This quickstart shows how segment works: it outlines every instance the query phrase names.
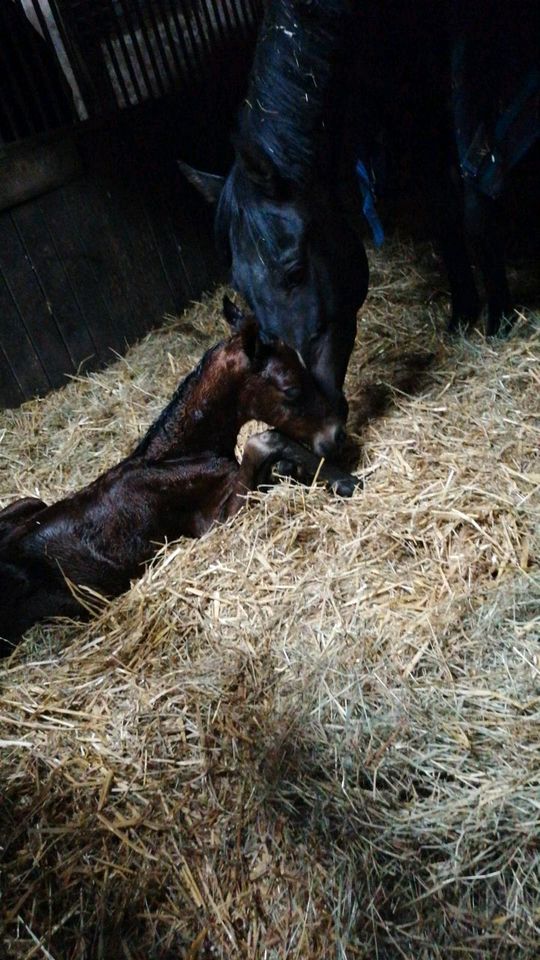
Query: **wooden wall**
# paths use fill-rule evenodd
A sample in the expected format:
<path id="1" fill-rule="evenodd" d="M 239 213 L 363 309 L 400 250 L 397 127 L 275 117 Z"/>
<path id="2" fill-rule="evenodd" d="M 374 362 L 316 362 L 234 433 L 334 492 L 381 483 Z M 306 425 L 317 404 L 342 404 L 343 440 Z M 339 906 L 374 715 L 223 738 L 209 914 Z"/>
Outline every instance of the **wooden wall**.
<path id="1" fill-rule="evenodd" d="M 224 274 L 224 265 L 218 261 L 213 240 L 213 212 L 184 180 L 175 162 L 178 157 L 220 173 L 226 170 L 231 159 L 230 131 L 249 67 L 245 57 L 221 64 L 227 82 L 212 77 L 203 89 L 126 111 L 96 125 L 85 125 L 53 136 L 53 140 L 67 137 L 80 162 L 66 170 L 66 181 L 0 212 L 0 405 L 13 406 L 64 383 L 67 375 L 107 363 L 160 321 L 164 314 L 178 312 Z M 0 165 L 18 163 L 8 149 L 0 159 Z"/>

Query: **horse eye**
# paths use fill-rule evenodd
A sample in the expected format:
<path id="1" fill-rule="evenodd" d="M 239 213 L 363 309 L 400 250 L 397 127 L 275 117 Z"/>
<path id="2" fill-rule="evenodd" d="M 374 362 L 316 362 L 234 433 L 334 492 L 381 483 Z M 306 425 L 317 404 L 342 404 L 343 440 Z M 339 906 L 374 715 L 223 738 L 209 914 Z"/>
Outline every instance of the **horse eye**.
<path id="1" fill-rule="evenodd" d="M 284 284 L 287 289 L 292 289 L 300 285 L 304 282 L 306 274 L 305 269 L 302 265 L 296 265 L 287 271 L 284 278 Z"/>
<path id="2" fill-rule="evenodd" d="M 295 402 L 299 400 L 301 395 L 301 389 L 298 387 L 289 387 L 283 391 L 286 398 L 291 402 Z"/>

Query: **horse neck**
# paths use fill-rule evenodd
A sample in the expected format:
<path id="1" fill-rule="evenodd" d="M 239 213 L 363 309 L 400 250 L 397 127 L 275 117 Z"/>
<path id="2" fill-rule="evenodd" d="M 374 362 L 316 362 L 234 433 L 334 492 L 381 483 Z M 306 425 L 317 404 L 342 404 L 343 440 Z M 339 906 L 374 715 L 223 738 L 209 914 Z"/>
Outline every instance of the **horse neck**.
<path id="1" fill-rule="evenodd" d="M 239 429 L 243 422 L 239 402 L 242 389 L 245 385 L 248 371 L 246 357 L 239 348 L 237 336 L 209 350 L 197 368 L 179 387 L 168 405 L 151 427 L 132 455 L 156 461 L 209 451 L 222 456 L 233 456 Z"/>
<path id="2" fill-rule="evenodd" d="M 306 12 L 285 0 L 274 0 L 268 8 L 257 45 L 249 88 L 241 118 L 240 140 L 256 140 L 270 156 L 281 174 L 291 181 L 301 183 L 316 170 L 325 166 L 325 147 L 332 139 L 332 124 L 335 115 L 336 63 L 345 46 L 347 25 L 350 21 L 350 4 L 345 0 L 330 0 L 326 12 L 322 3 L 317 12 Z"/>

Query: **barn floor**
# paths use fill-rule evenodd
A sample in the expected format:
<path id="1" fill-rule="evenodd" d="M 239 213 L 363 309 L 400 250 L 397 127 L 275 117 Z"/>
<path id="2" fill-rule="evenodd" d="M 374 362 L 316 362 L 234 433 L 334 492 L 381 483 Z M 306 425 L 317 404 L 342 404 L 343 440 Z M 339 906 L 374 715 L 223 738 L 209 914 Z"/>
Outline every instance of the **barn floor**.
<path id="1" fill-rule="evenodd" d="M 509 340 L 487 343 L 480 334 L 450 342 L 443 335 L 446 302 L 429 248 L 394 239 L 383 255 L 371 253 L 373 276 L 348 380 L 353 441 L 365 487 L 349 502 L 287 483 L 258 497 L 234 521 L 196 542 L 183 541 L 166 549 L 145 576 L 90 624 L 36 628 L 0 671 L 1 821 L 4 956 L 117 960 L 344 958 L 532 958 L 540 949 L 540 362 L 538 314 L 525 309 Z M 0 503 L 24 493 L 54 499 L 90 480 L 128 450 L 205 348 L 222 333 L 217 297 L 193 308 L 139 344 L 107 371 L 79 379 L 43 400 L 0 414 Z"/>

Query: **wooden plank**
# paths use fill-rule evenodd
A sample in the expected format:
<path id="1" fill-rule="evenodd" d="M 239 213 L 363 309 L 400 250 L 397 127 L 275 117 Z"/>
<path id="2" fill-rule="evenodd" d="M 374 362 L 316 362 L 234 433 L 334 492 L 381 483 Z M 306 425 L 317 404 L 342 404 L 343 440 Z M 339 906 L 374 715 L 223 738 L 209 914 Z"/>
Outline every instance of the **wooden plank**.
<path id="1" fill-rule="evenodd" d="M 87 350 L 91 347 L 94 360 L 89 363 L 95 367 L 95 361 L 108 362 L 112 361 L 111 346 L 117 349 L 121 345 L 112 335 L 113 322 L 101 289 L 101 283 L 94 269 L 93 258 L 87 251 L 86 242 L 87 236 L 93 233 L 93 211 L 83 206 L 77 217 L 70 208 L 70 200 L 81 193 L 81 181 L 74 181 L 40 198 L 39 205 L 42 215 L 54 240 L 54 245 L 66 279 L 67 284 L 77 305 L 88 340 Z M 80 356 L 78 362 L 85 358 Z"/>
<path id="2" fill-rule="evenodd" d="M 155 195 L 150 199 L 147 194 L 143 195 L 144 208 L 146 217 L 160 260 L 163 272 L 167 281 L 171 295 L 172 311 L 179 312 L 194 297 L 195 293 L 191 279 L 183 264 L 182 253 L 171 215 L 175 200 L 168 192 L 161 191 L 157 203 Z"/>
<path id="3" fill-rule="evenodd" d="M 2 274 L 2 267 L 0 261 L 0 338 L 3 352 L 11 372 L 11 377 L 6 380 L 8 393 L 7 402 L 11 404 L 12 382 L 13 377 L 19 386 L 23 400 L 38 394 L 44 394 L 50 387 L 50 382 L 44 370 L 37 353 L 8 287 Z M 2 226 L 0 217 L 0 237 Z"/>
<path id="4" fill-rule="evenodd" d="M 161 321 L 164 313 L 174 311 L 174 301 L 147 218 L 141 196 L 146 193 L 150 204 L 154 197 L 152 178 L 158 174 L 151 170 L 143 170 L 143 178 L 137 176 L 129 143 L 116 138 L 107 142 L 103 185 L 105 189 L 105 201 L 112 232 L 118 237 L 123 261 L 129 278 L 129 294 L 133 309 L 134 331 L 136 338 Z"/>
<path id="5" fill-rule="evenodd" d="M 5 352 L 0 345 L 0 408 L 14 407 L 19 405 L 25 398 L 24 394 L 14 374 Z"/>
<path id="6" fill-rule="evenodd" d="M 99 295 L 106 308 L 105 317 L 111 318 L 108 329 L 106 319 L 100 326 L 100 335 L 96 329 L 94 336 L 98 341 L 99 355 L 111 359 L 110 350 L 123 354 L 127 342 L 133 342 L 133 312 L 129 292 L 129 259 L 122 249 L 117 237 L 112 231 L 104 201 L 103 190 L 96 178 L 90 175 L 78 181 L 76 185 L 68 185 L 63 189 L 67 207 L 75 229 L 79 229 L 79 240 L 85 259 L 99 289 Z"/>
<path id="7" fill-rule="evenodd" d="M 106 210 L 111 232 L 116 241 L 119 266 L 123 269 L 128 300 L 131 308 L 132 324 L 128 340 L 132 342 L 161 321 L 164 313 L 172 309 L 171 294 L 156 251 L 135 185 L 131 183 L 131 189 L 118 181 L 109 183 L 105 198 Z"/>
<path id="8" fill-rule="evenodd" d="M 48 307 L 37 277 L 30 261 L 10 211 L 0 216 L 0 271 L 20 317 L 19 328 L 21 337 L 24 327 L 30 339 L 35 353 L 50 385 L 55 386 L 63 383 L 65 372 L 75 372 L 68 351 Z M 38 375 L 38 365 L 30 352 L 27 359 L 33 370 L 31 393 L 39 392 L 44 388 L 43 380 Z"/>
<path id="9" fill-rule="evenodd" d="M 51 330 L 57 330 L 68 356 L 68 360 L 61 370 L 63 374 L 75 372 L 83 360 L 88 360 L 96 354 L 95 346 L 90 336 L 65 272 L 51 233 L 41 211 L 39 201 L 35 201 L 18 207 L 12 210 L 12 218 L 18 230 L 48 313 L 48 325 Z M 41 357 L 48 369 L 50 360 L 48 353 Z"/>

